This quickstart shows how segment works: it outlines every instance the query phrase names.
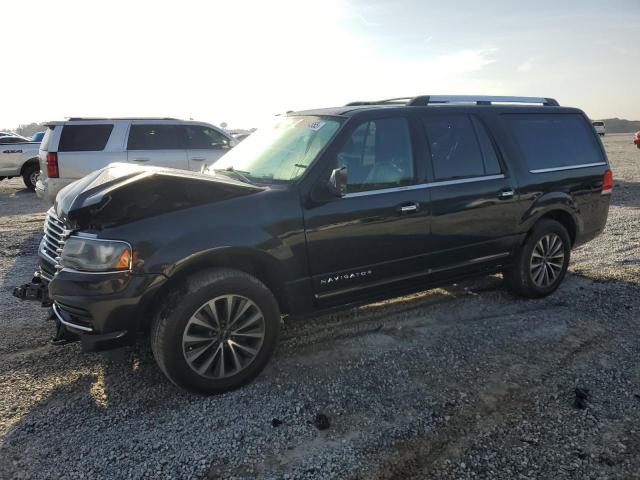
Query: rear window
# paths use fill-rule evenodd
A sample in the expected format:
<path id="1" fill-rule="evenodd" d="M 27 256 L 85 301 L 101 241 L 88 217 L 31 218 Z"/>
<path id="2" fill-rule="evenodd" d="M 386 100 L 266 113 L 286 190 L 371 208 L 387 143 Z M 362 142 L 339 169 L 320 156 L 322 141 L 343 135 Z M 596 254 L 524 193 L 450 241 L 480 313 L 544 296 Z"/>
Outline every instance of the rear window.
<path id="1" fill-rule="evenodd" d="M 605 162 L 602 153 L 592 128 L 586 120 L 580 114 L 507 114 L 516 142 L 529 170 L 536 170 L 569 167 Z"/>
<path id="2" fill-rule="evenodd" d="M 182 132 L 179 126 L 173 125 L 166 125 L 138 124 L 136 125 L 131 125 L 128 142 L 127 150 L 154 150 L 185 149 Z"/>
<path id="3" fill-rule="evenodd" d="M 100 151 L 104 150 L 113 128 L 113 124 L 97 124 L 93 125 L 64 125 L 61 135 L 58 150 L 60 152 L 87 151 Z"/>
<path id="4" fill-rule="evenodd" d="M 591 123 L 595 126 L 604 126 L 604 122 L 603 122 L 596 121 Z"/>

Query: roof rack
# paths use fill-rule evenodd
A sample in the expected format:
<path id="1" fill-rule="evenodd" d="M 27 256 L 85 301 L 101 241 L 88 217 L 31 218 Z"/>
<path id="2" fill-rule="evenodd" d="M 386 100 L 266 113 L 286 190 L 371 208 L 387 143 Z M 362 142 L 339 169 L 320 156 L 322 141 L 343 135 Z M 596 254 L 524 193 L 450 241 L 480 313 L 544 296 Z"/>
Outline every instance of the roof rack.
<path id="1" fill-rule="evenodd" d="M 425 96 L 407 97 L 402 97 L 376 101 L 362 101 L 350 102 L 345 106 L 387 105 L 426 106 L 432 104 L 465 103 L 474 103 L 477 105 L 491 105 L 495 103 L 541 104 L 544 106 L 559 106 L 558 102 L 553 98 L 539 97 L 498 96 L 470 95 L 423 95 Z"/>
<path id="2" fill-rule="evenodd" d="M 180 119 L 169 117 L 68 117 L 65 119 L 69 121 L 88 120 L 96 120 L 94 121 L 101 120 L 178 120 Z"/>

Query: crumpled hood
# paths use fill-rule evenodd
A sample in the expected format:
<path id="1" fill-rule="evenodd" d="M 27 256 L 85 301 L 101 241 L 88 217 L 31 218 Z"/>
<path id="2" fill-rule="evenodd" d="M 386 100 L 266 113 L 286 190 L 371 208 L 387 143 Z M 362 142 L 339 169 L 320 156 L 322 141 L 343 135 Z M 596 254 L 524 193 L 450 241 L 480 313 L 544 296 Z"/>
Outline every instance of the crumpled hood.
<path id="1" fill-rule="evenodd" d="M 75 228 L 94 228 L 99 229 L 202 204 L 217 202 L 258 192 L 264 188 L 240 182 L 223 176 L 217 176 L 167 168 L 140 166 L 123 163 L 115 163 L 82 178 L 65 187 L 58 193 L 54 207 L 57 216 Z"/>

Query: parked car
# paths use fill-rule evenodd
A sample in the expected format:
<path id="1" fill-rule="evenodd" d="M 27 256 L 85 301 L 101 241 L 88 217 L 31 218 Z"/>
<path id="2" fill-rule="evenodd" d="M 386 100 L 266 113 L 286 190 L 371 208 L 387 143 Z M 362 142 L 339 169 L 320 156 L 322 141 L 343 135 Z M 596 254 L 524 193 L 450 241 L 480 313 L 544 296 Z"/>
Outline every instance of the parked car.
<path id="1" fill-rule="evenodd" d="M 33 142 L 23 137 L 15 135 L 9 136 L 0 136 L 0 181 L 6 178 L 21 176 L 27 189 L 28 188 L 34 191 L 39 174 L 40 167 L 38 161 L 38 156 L 39 142 Z"/>
<path id="2" fill-rule="evenodd" d="M 639 149 L 640 147 L 640 131 L 639 131 L 635 133 L 634 138 L 634 143 Z"/>
<path id="3" fill-rule="evenodd" d="M 51 122 L 45 132 L 39 153 L 41 176 L 35 192 L 50 203 L 54 202 L 56 194 L 65 186 L 80 178 L 113 162 L 129 162 L 138 164 L 153 165 L 196 171 L 214 163 L 236 143 L 230 136 L 220 129 L 207 123 L 166 118 L 72 118 L 66 121 Z"/>
<path id="4" fill-rule="evenodd" d="M 204 173 L 122 164 L 111 165 L 63 188 L 48 215 L 39 252 L 40 266 L 32 283 L 15 289 L 15 296 L 51 302 L 60 340 L 79 336 L 84 350 L 98 350 L 133 343 L 138 332 L 149 330 L 153 354 L 162 371 L 178 386 L 210 395 L 246 384 L 264 368 L 276 347 L 282 315 L 302 315 L 360 304 L 454 282 L 469 276 L 502 272 L 507 286 L 519 295 L 536 299 L 553 293 L 564 279 L 572 249 L 601 234 L 607 218 L 613 181 L 606 154 L 583 111 L 559 106 L 554 99 L 519 97 L 420 96 L 411 99 L 353 103 L 343 107 L 292 113 L 255 132 Z"/>
<path id="5" fill-rule="evenodd" d="M 593 121 L 592 124 L 597 134 L 601 136 L 605 136 L 606 131 L 605 122 L 601 121 Z"/>
<path id="6" fill-rule="evenodd" d="M 0 137 L 4 137 L 9 136 L 9 137 L 14 136 L 19 136 L 14 133 L 10 132 L 0 132 Z"/>
<path id="7" fill-rule="evenodd" d="M 41 142 L 41 141 L 44 136 L 45 131 L 40 131 L 42 132 L 38 132 L 34 133 L 31 139 L 32 142 Z"/>

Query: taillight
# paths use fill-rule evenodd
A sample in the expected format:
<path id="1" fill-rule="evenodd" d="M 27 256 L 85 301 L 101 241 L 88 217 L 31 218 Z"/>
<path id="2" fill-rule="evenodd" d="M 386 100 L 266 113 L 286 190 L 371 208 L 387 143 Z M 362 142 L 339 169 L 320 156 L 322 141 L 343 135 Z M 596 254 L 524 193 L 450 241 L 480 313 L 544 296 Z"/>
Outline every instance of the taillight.
<path id="1" fill-rule="evenodd" d="M 601 192 L 603 194 L 608 194 L 612 192 L 613 186 L 613 175 L 611 170 L 607 169 L 604 174 L 603 182 Z"/>
<path id="2" fill-rule="evenodd" d="M 56 152 L 48 152 L 46 156 L 47 173 L 47 177 L 51 178 L 55 178 L 59 177 L 58 158 Z"/>

